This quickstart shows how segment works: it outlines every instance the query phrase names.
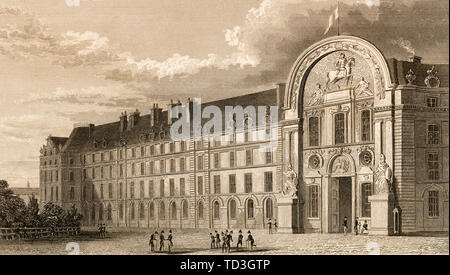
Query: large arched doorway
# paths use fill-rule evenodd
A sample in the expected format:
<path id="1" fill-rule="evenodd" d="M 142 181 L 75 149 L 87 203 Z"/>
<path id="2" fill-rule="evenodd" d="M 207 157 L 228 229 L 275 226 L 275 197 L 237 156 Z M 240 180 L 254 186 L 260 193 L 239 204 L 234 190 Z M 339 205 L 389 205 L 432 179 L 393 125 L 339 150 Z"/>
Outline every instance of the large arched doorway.
<path id="1" fill-rule="evenodd" d="M 372 111 L 377 106 L 390 106 L 392 96 L 389 89 L 392 84 L 385 58 L 377 48 L 367 41 L 357 37 L 347 36 L 338 36 L 325 39 L 311 46 L 301 54 L 294 64 L 289 75 L 285 91 L 283 132 L 284 148 L 283 186 L 297 184 L 297 191 L 294 195 L 288 192 L 277 198 L 279 224 L 281 232 L 339 232 L 343 217 L 348 215 L 349 224 L 356 214 L 355 182 L 357 177 L 355 168 L 352 175 L 332 175 L 327 166 L 338 156 L 348 153 L 350 160 L 358 159 L 358 153 L 364 146 L 373 148 L 376 160 L 381 153 L 386 154 L 386 162 L 392 165 L 393 157 L 391 112 L 381 110 L 376 115 L 384 117 L 378 121 L 385 121 L 383 133 L 380 126 L 375 125 L 375 115 Z M 332 207 L 333 198 L 336 207 Z M 339 202 L 346 203 L 339 207 Z"/>

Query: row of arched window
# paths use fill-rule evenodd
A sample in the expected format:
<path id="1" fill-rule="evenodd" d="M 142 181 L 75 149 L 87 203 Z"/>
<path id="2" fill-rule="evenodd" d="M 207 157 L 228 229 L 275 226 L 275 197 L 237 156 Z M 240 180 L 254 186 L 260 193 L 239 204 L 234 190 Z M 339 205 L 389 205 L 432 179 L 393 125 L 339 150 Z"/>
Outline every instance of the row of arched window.
<path id="1" fill-rule="evenodd" d="M 137 203 L 131 202 L 129 207 L 130 219 L 134 220 L 138 218 L 141 220 L 145 219 L 145 206 L 143 202 Z M 104 217 L 104 208 L 103 204 L 99 204 L 98 209 L 98 220 L 102 221 L 106 218 L 107 221 L 112 220 L 112 208 L 111 204 L 108 204 L 106 210 L 106 217 Z M 251 219 L 255 218 L 255 204 L 253 199 L 248 199 L 246 202 L 246 218 Z M 265 209 L 265 218 L 273 218 L 274 208 L 273 201 L 271 198 L 267 198 L 264 203 Z M 233 198 L 228 205 L 228 212 L 231 219 L 237 219 L 237 206 L 236 202 Z M 173 201 L 169 205 L 169 210 L 170 219 L 175 220 L 178 218 L 177 209 L 177 203 Z M 187 219 L 189 216 L 189 208 L 187 199 L 181 202 L 181 214 L 183 219 Z M 166 206 L 164 201 L 160 201 L 158 209 L 158 218 L 162 220 L 166 219 Z M 220 203 L 214 200 L 212 209 L 213 213 L 213 219 L 220 219 Z M 202 201 L 199 201 L 197 205 L 197 215 L 199 219 L 204 219 L 204 205 Z M 155 219 L 155 203 L 151 202 L 148 209 L 149 215 L 149 219 Z M 124 219 L 124 203 L 119 203 L 119 219 Z M 95 221 L 96 211 L 95 205 L 91 209 L 91 217 L 92 221 Z M 136 205 L 138 207 L 138 211 L 136 214 Z M 136 217 L 138 213 L 139 217 Z"/>

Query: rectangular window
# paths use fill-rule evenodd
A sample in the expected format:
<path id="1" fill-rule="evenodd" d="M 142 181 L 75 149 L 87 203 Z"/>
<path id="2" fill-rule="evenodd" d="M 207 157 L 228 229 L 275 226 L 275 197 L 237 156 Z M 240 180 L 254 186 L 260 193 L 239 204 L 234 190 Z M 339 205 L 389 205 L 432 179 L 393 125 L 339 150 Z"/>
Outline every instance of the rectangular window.
<path id="1" fill-rule="evenodd" d="M 130 185 L 130 198 L 134 198 L 135 197 L 135 193 L 134 182 L 131 182 Z"/>
<path id="2" fill-rule="evenodd" d="M 235 154 L 234 152 L 230 152 L 229 155 L 230 168 L 231 167 L 235 167 Z"/>
<path id="3" fill-rule="evenodd" d="M 120 149 L 119 152 L 119 158 L 122 159 L 123 159 L 123 149 Z"/>
<path id="4" fill-rule="evenodd" d="M 345 115 L 342 113 L 338 113 L 340 114 L 336 114 L 334 119 L 335 123 L 334 122 L 335 128 L 335 144 L 341 144 L 345 143 Z"/>
<path id="5" fill-rule="evenodd" d="M 101 178 L 103 179 L 104 177 L 104 169 L 102 166 L 100 169 Z"/>
<path id="6" fill-rule="evenodd" d="M 317 185 L 311 185 L 308 187 L 309 195 L 309 217 L 312 218 L 317 218 L 319 217 L 318 213 L 319 213 L 318 209 L 319 201 L 319 195 L 318 197 L 319 191 L 319 186 Z"/>
<path id="7" fill-rule="evenodd" d="M 265 182 L 264 187 L 264 191 L 267 192 L 272 192 L 273 190 L 273 173 L 271 172 L 265 172 L 264 175 Z"/>
<path id="8" fill-rule="evenodd" d="M 437 191 L 429 191 L 428 194 L 428 216 L 431 217 L 438 217 L 439 215 L 439 192 Z"/>
<path id="9" fill-rule="evenodd" d="M 172 197 L 175 196 L 175 183 L 174 179 L 170 179 L 169 182 L 170 197 L 171 195 Z"/>
<path id="10" fill-rule="evenodd" d="M 185 141 L 180 141 L 180 151 L 183 151 L 181 152 L 185 151 Z"/>
<path id="11" fill-rule="evenodd" d="M 165 152 L 165 144 L 160 144 L 160 154 L 164 154 Z"/>
<path id="12" fill-rule="evenodd" d="M 113 185 L 114 184 L 110 183 L 108 185 L 108 195 L 109 199 L 112 199 L 113 197 Z"/>
<path id="13" fill-rule="evenodd" d="M 154 181 L 152 180 L 149 181 L 149 187 L 148 185 L 149 191 L 148 189 L 149 198 L 153 198 L 154 196 Z"/>
<path id="14" fill-rule="evenodd" d="M 109 153 L 109 159 L 110 161 L 114 160 L 114 153 L 115 152 L 111 151 Z"/>
<path id="15" fill-rule="evenodd" d="M 440 141 L 439 126 L 435 124 L 429 124 L 427 128 L 427 136 L 428 138 L 426 143 L 432 145 L 439 144 Z"/>
<path id="16" fill-rule="evenodd" d="M 215 153 L 214 156 L 214 168 L 216 168 L 216 169 L 220 168 L 220 155 L 219 153 Z"/>
<path id="17" fill-rule="evenodd" d="M 96 154 L 92 154 L 92 163 L 95 163 L 96 162 L 95 155 Z"/>
<path id="18" fill-rule="evenodd" d="M 155 147 L 156 146 L 152 145 L 150 147 L 150 155 L 152 155 L 152 157 L 155 153 Z"/>
<path id="19" fill-rule="evenodd" d="M 144 198 L 145 194 L 144 187 L 144 181 L 140 181 L 140 198 Z"/>
<path id="20" fill-rule="evenodd" d="M 438 180 L 439 178 L 439 156 L 438 152 L 432 152 L 428 153 L 427 161 L 428 169 L 428 179 L 431 180 Z"/>
<path id="21" fill-rule="evenodd" d="M 369 196 L 373 195 L 372 194 L 372 187 L 371 183 L 363 183 L 361 187 L 362 195 L 362 204 L 361 208 L 362 210 L 362 214 L 361 212 L 362 217 L 371 217 L 371 205 L 369 201 Z"/>
<path id="22" fill-rule="evenodd" d="M 160 191 L 159 189 L 160 193 L 160 197 L 164 197 L 164 179 L 161 179 L 160 182 Z"/>
<path id="23" fill-rule="evenodd" d="M 179 170 L 181 171 L 185 171 L 185 158 L 180 158 L 179 166 L 180 164 Z"/>
<path id="24" fill-rule="evenodd" d="M 109 178 L 113 178 L 113 167 L 111 164 L 109 167 Z"/>
<path id="25" fill-rule="evenodd" d="M 103 199 L 104 199 L 104 185 L 102 184 L 100 184 L 100 198 Z"/>
<path id="26" fill-rule="evenodd" d="M 183 196 L 185 195 L 185 178 L 180 178 L 180 195 Z"/>
<path id="27" fill-rule="evenodd" d="M 170 159 L 170 172 L 175 172 L 176 170 L 176 168 L 175 159 Z"/>
<path id="28" fill-rule="evenodd" d="M 203 170 L 203 156 L 198 156 L 197 159 L 197 169 L 199 170 Z"/>
<path id="29" fill-rule="evenodd" d="M 135 158 L 136 156 L 136 148 L 133 148 L 131 149 L 132 153 L 132 158 Z"/>
<path id="30" fill-rule="evenodd" d="M 135 163 L 132 163 L 131 168 L 131 175 L 134 176 L 135 174 Z"/>
<path id="31" fill-rule="evenodd" d="M 121 181 L 119 184 L 119 198 L 122 199 L 123 197 L 123 184 Z"/>
<path id="32" fill-rule="evenodd" d="M 271 164 L 273 160 L 272 159 L 272 152 L 266 152 L 265 154 L 266 164 Z"/>
<path id="33" fill-rule="evenodd" d="M 165 160 L 160 160 L 160 174 L 164 174 L 165 172 Z"/>
<path id="34" fill-rule="evenodd" d="M 252 150 L 246 150 L 246 154 L 245 152 L 246 158 L 246 165 L 249 166 L 253 165 L 252 152 Z"/>
<path id="35" fill-rule="evenodd" d="M 95 179 L 95 167 L 93 167 L 92 170 L 92 178 Z"/>
<path id="36" fill-rule="evenodd" d="M 312 146 L 319 146 L 319 118 L 317 117 L 310 117 L 309 120 L 309 145 Z"/>
<path id="37" fill-rule="evenodd" d="M 70 190 L 70 199 L 73 200 L 75 199 L 75 192 L 74 187 L 71 187 Z"/>
<path id="38" fill-rule="evenodd" d="M 142 146 L 140 148 L 140 156 L 143 157 L 145 156 L 145 148 L 146 147 Z"/>
<path id="39" fill-rule="evenodd" d="M 434 108 L 438 106 L 438 99 L 435 97 L 428 97 L 427 100 L 427 107 Z"/>
<path id="40" fill-rule="evenodd" d="M 361 141 L 370 141 L 371 139 L 371 111 L 369 110 L 363 110 L 361 113 Z"/>
<path id="41" fill-rule="evenodd" d="M 197 192 L 199 195 L 203 195 L 203 177 L 201 176 L 199 176 L 197 180 Z"/>
<path id="42" fill-rule="evenodd" d="M 154 162 L 152 161 L 150 162 L 149 163 L 149 173 L 150 175 L 154 174 Z"/>
<path id="43" fill-rule="evenodd" d="M 252 191 L 252 175 L 251 173 L 247 173 L 244 175 L 245 181 L 245 193 L 251 193 Z"/>
<path id="44" fill-rule="evenodd" d="M 69 173 L 69 179 L 70 181 L 74 181 L 74 173 L 75 172 L 71 171 Z M 56 176 L 58 173 L 58 171 L 56 171 Z"/>
<path id="45" fill-rule="evenodd" d="M 105 161 L 104 160 L 104 153 L 102 153 L 100 154 L 101 158 L 101 162 Z"/>
<path id="46" fill-rule="evenodd" d="M 146 163 L 142 162 L 140 164 L 140 175 L 145 175 L 145 164 Z"/>
<path id="47" fill-rule="evenodd" d="M 60 200 L 59 199 L 59 189 L 57 185 L 56 187 L 55 193 L 56 197 L 56 201 Z M 74 198 L 74 191 L 72 186 L 71 188 L 71 200 L 75 199 Z"/>
<path id="48" fill-rule="evenodd" d="M 170 153 L 174 153 L 175 151 L 175 143 L 173 142 L 172 141 L 169 145 L 169 147 Z"/>
<path id="49" fill-rule="evenodd" d="M 214 175 L 214 193 L 216 194 L 220 194 L 221 192 L 220 175 Z"/>
<path id="50" fill-rule="evenodd" d="M 230 174 L 229 177 L 229 193 L 236 193 L 236 175 L 234 174 Z"/>
<path id="51" fill-rule="evenodd" d="M 120 177 L 123 177 L 124 172 L 123 174 L 124 171 L 123 170 L 123 165 L 121 164 L 120 163 L 119 168 Z"/>

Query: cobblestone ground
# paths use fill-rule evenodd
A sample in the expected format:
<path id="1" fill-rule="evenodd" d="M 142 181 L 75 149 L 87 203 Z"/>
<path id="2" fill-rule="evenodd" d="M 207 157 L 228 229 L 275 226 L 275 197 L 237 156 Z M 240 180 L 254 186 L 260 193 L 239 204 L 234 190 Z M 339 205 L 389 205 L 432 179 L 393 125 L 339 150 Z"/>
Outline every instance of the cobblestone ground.
<path id="1" fill-rule="evenodd" d="M 234 248 L 230 254 L 359 254 L 449 254 L 449 239 L 448 234 L 430 234 L 418 236 L 400 236 L 384 237 L 335 234 L 269 234 L 265 231 L 255 230 L 252 232 L 255 238 L 257 247 L 251 252 L 245 248 L 237 252 Z M 67 254 L 66 245 L 70 242 L 76 242 L 79 246 L 79 254 L 152 254 L 148 246 L 148 240 L 151 230 L 142 230 L 126 231 L 122 229 L 110 229 L 106 238 L 100 240 L 95 231 L 83 231 L 81 235 L 68 237 L 34 241 L 14 240 L 0 240 L 0 254 Z M 201 230 L 182 231 L 174 231 L 174 249 L 173 254 L 222 254 L 221 249 L 210 249 L 209 231 Z M 232 246 L 236 245 L 237 230 L 233 233 L 235 241 Z M 157 252 L 159 256 L 168 252 Z M 244 233 L 244 247 L 246 235 Z"/>

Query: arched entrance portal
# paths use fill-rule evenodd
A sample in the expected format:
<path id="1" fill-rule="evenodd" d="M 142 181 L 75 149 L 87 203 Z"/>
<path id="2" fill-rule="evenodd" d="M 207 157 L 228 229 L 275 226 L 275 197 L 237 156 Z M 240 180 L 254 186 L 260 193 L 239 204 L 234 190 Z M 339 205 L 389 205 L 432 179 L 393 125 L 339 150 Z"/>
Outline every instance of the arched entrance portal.
<path id="1" fill-rule="evenodd" d="M 381 153 L 386 154 L 386 161 L 392 168 L 393 154 L 393 137 L 391 113 L 388 109 L 378 108 L 391 105 L 391 91 L 392 83 L 385 58 L 377 48 L 369 42 L 361 38 L 349 36 L 337 36 L 325 39 L 313 45 L 301 54 L 292 67 L 286 86 L 284 101 L 284 118 L 282 131 L 284 143 L 282 188 L 293 181 L 298 184 L 296 195 L 281 193 L 277 199 L 280 230 L 286 232 L 341 232 L 343 219 L 346 215 L 350 229 L 357 214 L 361 212 L 359 208 L 361 192 L 358 171 L 370 164 L 358 161 L 360 152 L 374 152 L 374 158 L 378 160 Z"/>

